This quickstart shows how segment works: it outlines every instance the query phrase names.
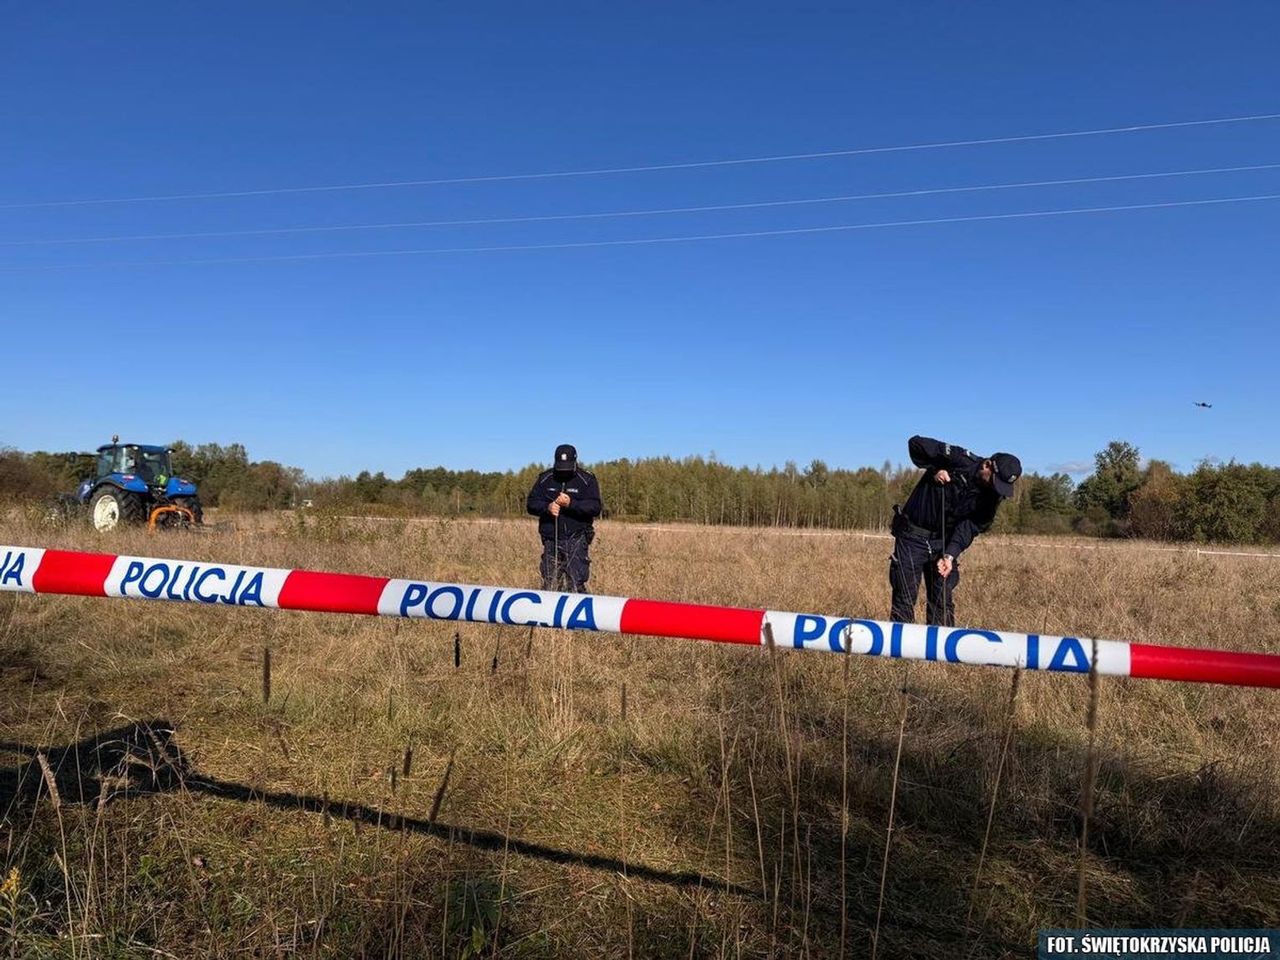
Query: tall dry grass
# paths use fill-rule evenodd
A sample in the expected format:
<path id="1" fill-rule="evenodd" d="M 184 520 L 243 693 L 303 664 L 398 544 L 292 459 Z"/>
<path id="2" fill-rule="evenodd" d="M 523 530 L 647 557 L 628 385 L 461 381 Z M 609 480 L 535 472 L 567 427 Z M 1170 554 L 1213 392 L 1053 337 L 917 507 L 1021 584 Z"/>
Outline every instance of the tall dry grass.
<path id="1" fill-rule="evenodd" d="M 1014 719 L 1007 671 L 915 664 L 903 688 L 902 664 L 842 657 L 652 639 L 168 604 L 0 594 L 0 940 L 0 956 L 115 956 L 813 957 L 869 955 L 883 879 L 878 956 L 1025 956 L 1038 928 L 1072 923 L 1082 862 L 1093 924 L 1269 926 L 1280 924 L 1277 704 L 1274 692 L 1102 679 L 1095 736 L 1096 778 L 1086 852 L 1080 850 L 1088 678 L 1024 674 Z M 1280 590 L 1275 561 L 1187 556 L 1130 549 L 1074 551 L 985 539 L 964 557 L 959 618 L 970 625 L 1279 652 Z M 593 589 L 605 593 L 884 617 L 887 606 L 887 543 L 850 535 L 800 536 L 765 530 L 604 526 L 593 550 Z M 534 583 L 538 544 L 531 524 L 270 518 L 196 536 L 98 535 L 77 528 L 52 532 L 12 519 L 0 526 L 0 542 L 503 584 Z M 270 651 L 270 694 L 264 703 L 264 651 Z"/>

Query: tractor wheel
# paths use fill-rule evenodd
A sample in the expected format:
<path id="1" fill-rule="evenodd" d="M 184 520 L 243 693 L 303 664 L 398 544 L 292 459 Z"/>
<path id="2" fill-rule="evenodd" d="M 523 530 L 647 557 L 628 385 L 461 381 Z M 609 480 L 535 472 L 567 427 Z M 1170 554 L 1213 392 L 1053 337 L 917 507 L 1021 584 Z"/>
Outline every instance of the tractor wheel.
<path id="1" fill-rule="evenodd" d="M 93 495 L 90 504 L 90 518 L 93 525 L 100 532 L 111 531 L 123 524 L 142 523 L 147 518 L 143 502 L 137 495 L 106 484 Z"/>
<path id="2" fill-rule="evenodd" d="M 190 496 L 188 497 L 180 497 L 174 498 L 172 502 L 176 506 L 183 507 L 191 511 L 196 525 L 201 525 L 203 522 L 203 515 L 202 506 L 197 496 Z"/>

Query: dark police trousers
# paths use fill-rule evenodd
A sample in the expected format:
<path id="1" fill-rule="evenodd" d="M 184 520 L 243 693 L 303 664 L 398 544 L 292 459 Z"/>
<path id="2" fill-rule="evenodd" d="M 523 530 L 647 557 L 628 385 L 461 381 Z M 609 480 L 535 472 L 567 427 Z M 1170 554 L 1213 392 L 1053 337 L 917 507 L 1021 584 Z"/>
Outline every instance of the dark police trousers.
<path id="1" fill-rule="evenodd" d="M 889 571 L 892 594 L 891 620 L 906 623 L 915 622 L 914 610 L 921 579 L 925 580 L 927 605 L 926 620 L 929 625 L 954 626 L 954 592 L 959 582 L 959 560 L 954 561 L 951 573 L 944 582 L 935 565 L 943 553 L 941 541 L 906 532 L 896 535 Z"/>
<path id="2" fill-rule="evenodd" d="M 542 589 L 576 592 L 585 592 L 590 568 L 589 547 L 595 531 L 587 530 L 573 536 L 562 535 L 558 538 L 544 538 L 540 569 L 542 580 Z"/>

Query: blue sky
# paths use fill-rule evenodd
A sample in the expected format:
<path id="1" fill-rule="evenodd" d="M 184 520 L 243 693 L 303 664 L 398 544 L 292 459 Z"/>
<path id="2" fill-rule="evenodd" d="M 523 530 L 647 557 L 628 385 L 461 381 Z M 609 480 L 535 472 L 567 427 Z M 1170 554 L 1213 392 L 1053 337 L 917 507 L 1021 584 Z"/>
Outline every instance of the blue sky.
<path id="1" fill-rule="evenodd" d="M 1280 194 L 1280 170 L 613 219 L 64 244 L 30 241 L 314 226 L 598 213 L 1280 163 L 1280 120 L 1100 136 L 641 173 L 160 202 L 28 206 L 44 202 L 579 170 L 1012 136 L 1280 112 L 1280 8 L 1273 3 L 879 4 L 308 4 L 8 5 L 0 38 L 0 368 L 0 444 L 26 449 L 91 448 L 114 432 L 143 441 L 233 441 L 317 475 L 438 464 L 496 469 L 547 459 L 557 442 L 576 442 L 584 459 L 713 453 L 728 463 L 771 464 L 818 457 L 840 467 L 905 460 L 905 438 L 918 431 L 985 450 L 1012 449 L 1031 470 L 1083 463 L 1113 437 L 1186 468 L 1205 456 L 1280 462 L 1277 403 L 1280 201 L 643 245 L 295 260 L 270 257 L 625 240 Z"/>

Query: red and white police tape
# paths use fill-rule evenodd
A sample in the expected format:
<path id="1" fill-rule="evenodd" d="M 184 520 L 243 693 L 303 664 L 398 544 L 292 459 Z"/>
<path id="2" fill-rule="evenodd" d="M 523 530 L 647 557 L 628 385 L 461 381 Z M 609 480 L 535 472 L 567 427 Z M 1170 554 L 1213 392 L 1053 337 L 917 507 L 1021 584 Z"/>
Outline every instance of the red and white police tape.
<path id="1" fill-rule="evenodd" d="M 1100 674 L 1261 687 L 1280 687 L 1280 655 L 1243 653 L 1099 640 L 986 630 L 892 623 L 873 620 L 557 592 L 282 569 L 9 546 L 0 546 L 0 591 L 132 598 L 570 629 L 683 638 L 750 645 L 767 644 L 770 631 L 776 646 L 865 655 L 1079 673 L 1088 672 L 1095 648 Z"/>

